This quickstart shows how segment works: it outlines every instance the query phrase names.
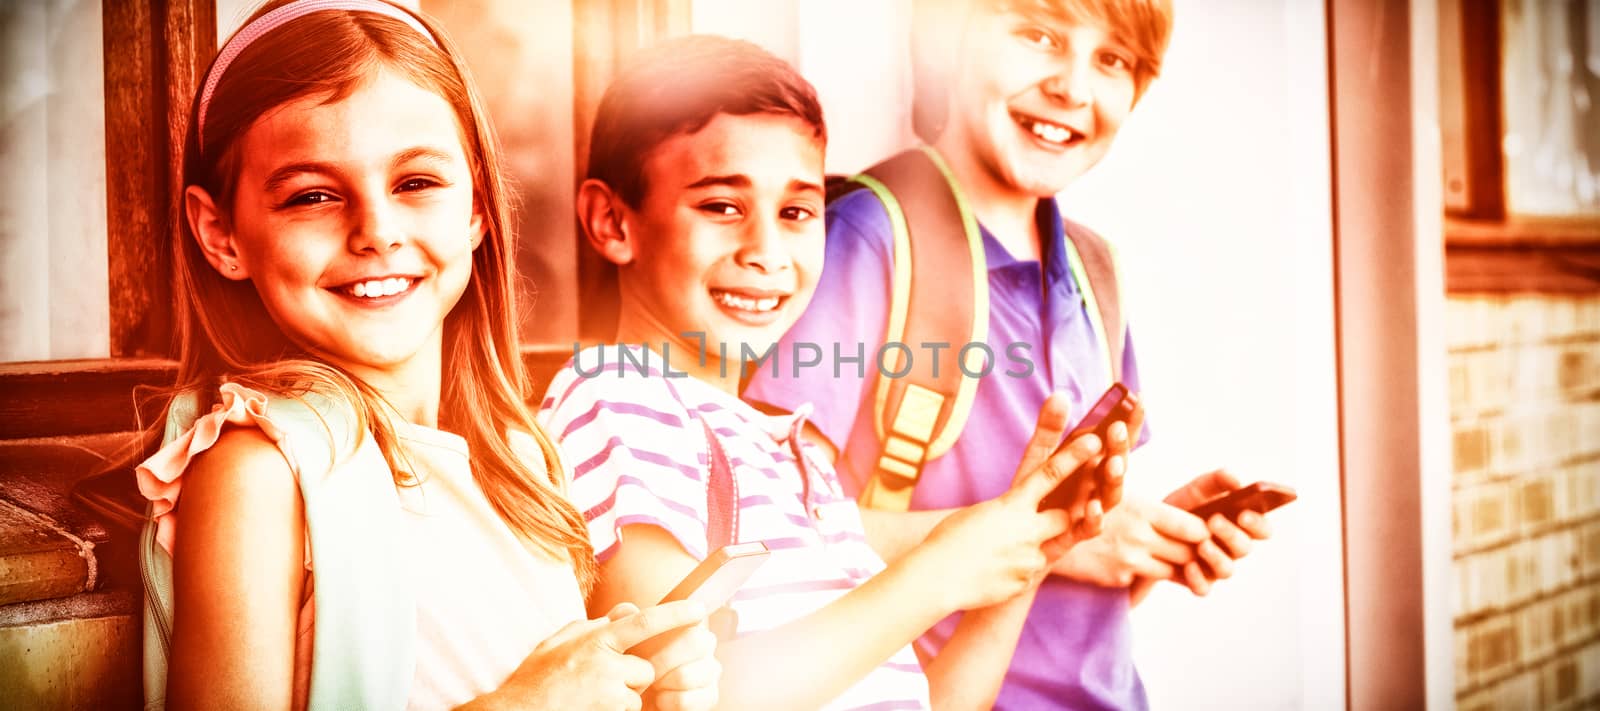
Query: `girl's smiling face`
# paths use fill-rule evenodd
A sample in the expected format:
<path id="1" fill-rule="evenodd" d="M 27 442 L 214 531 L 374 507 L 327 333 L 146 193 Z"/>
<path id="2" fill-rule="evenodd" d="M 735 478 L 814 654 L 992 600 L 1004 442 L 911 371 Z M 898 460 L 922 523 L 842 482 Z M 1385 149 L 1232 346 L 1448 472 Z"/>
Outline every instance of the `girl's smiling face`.
<path id="1" fill-rule="evenodd" d="M 376 386 L 430 365 L 437 381 L 444 319 L 462 295 L 472 273 L 472 253 L 484 236 L 485 223 L 476 203 L 472 176 L 454 109 L 444 98 L 382 67 L 370 79 L 336 102 L 319 95 L 294 101 L 265 113 L 235 143 L 239 164 L 233 203 L 220 210 L 203 188 L 190 187 L 186 202 L 192 227 L 213 267 L 228 278 L 250 279 L 277 327 L 302 347 Z"/>

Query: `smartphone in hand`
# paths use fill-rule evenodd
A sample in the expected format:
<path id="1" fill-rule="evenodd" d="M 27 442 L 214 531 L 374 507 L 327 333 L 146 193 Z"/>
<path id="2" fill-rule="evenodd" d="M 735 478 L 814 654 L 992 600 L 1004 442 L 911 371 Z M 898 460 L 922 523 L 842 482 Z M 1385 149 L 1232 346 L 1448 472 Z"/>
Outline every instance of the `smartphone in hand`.
<path id="1" fill-rule="evenodd" d="M 1087 433 L 1095 433 L 1104 443 L 1109 441 L 1108 433 L 1112 423 L 1119 421 L 1128 423 L 1137 408 L 1138 398 L 1121 383 L 1113 383 L 1090 410 L 1066 436 L 1052 455 L 1057 454 L 1075 439 Z M 1104 457 L 1097 457 L 1081 467 L 1042 500 L 1038 510 L 1066 508 L 1071 502 L 1072 480 L 1088 467 L 1100 465 Z"/>
<path id="2" fill-rule="evenodd" d="M 1263 481 L 1259 481 L 1211 499 L 1189 511 L 1203 520 L 1209 520 L 1214 514 L 1221 513 L 1232 522 L 1243 512 L 1249 510 L 1264 514 L 1293 501 L 1298 498 L 1292 487 Z"/>
<path id="3" fill-rule="evenodd" d="M 705 559 L 662 599 L 662 603 L 691 599 L 701 603 L 708 610 L 714 610 L 725 605 L 739 588 L 771 554 L 762 541 L 725 545 Z"/>

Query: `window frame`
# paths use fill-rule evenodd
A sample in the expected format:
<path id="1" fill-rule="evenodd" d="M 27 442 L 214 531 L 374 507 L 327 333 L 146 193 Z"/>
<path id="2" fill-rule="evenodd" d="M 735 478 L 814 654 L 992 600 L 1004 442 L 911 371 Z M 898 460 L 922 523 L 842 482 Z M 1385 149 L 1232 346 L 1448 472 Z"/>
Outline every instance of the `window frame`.
<path id="1" fill-rule="evenodd" d="M 190 117 L 188 106 L 217 49 L 215 0 L 106 1 L 102 8 L 104 63 L 109 330 L 109 358 L 0 363 L 0 440 L 131 431 L 138 426 L 133 389 L 139 386 L 168 387 L 177 373 L 171 256 L 164 241 L 150 238 L 167 233 L 182 218 L 175 199 L 182 189 L 181 152 Z M 572 0 L 574 43 L 574 144 L 576 176 L 581 183 L 593 115 L 606 87 L 630 56 L 666 37 L 688 33 L 691 15 L 690 0 Z M 576 228 L 580 337 L 609 340 L 615 315 L 615 269 L 587 247 L 581 225 Z M 536 382 L 543 382 L 572 356 L 571 343 L 524 343 L 520 351 Z"/>
<path id="2" fill-rule="evenodd" d="M 1446 259 L 1445 287 L 1449 294 L 1486 293 L 1600 294 L 1600 217 L 1523 217 L 1507 213 L 1503 144 L 1504 124 L 1502 18 L 1502 0 L 1440 0 L 1441 72 L 1457 74 L 1458 82 L 1446 76 L 1440 95 L 1442 114 L 1447 128 L 1443 152 L 1454 159 L 1447 162 L 1445 191 L 1448 197 L 1444 228 Z M 1470 52 L 1466 48 L 1489 48 Z"/>

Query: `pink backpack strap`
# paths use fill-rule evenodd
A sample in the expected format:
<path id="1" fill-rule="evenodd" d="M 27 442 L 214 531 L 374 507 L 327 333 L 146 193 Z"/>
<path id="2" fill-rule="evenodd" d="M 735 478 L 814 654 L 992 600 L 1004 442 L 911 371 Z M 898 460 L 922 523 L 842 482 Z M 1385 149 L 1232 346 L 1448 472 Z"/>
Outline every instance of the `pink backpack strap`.
<path id="1" fill-rule="evenodd" d="M 707 502 L 708 518 L 707 531 L 708 555 L 722 547 L 737 542 L 738 520 L 738 500 L 737 485 L 728 459 L 718 437 L 707 423 L 701 419 L 707 446 L 710 478 L 707 491 Z"/>

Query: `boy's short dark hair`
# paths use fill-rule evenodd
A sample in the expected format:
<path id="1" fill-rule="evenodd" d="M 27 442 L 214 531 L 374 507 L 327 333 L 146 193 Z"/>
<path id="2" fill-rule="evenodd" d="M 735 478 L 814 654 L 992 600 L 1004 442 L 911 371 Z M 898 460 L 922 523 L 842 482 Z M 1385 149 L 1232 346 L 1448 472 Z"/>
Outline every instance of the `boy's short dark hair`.
<path id="1" fill-rule="evenodd" d="M 815 89 L 786 62 L 751 42 L 699 34 L 670 40 L 640 53 L 607 89 L 598 107 L 591 134 L 586 177 L 601 180 L 636 209 L 646 193 L 642 166 L 653 149 L 674 135 L 698 131 L 718 115 L 774 114 L 792 116 L 810 125 L 817 140 L 826 143 L 826 127 Z"/>

